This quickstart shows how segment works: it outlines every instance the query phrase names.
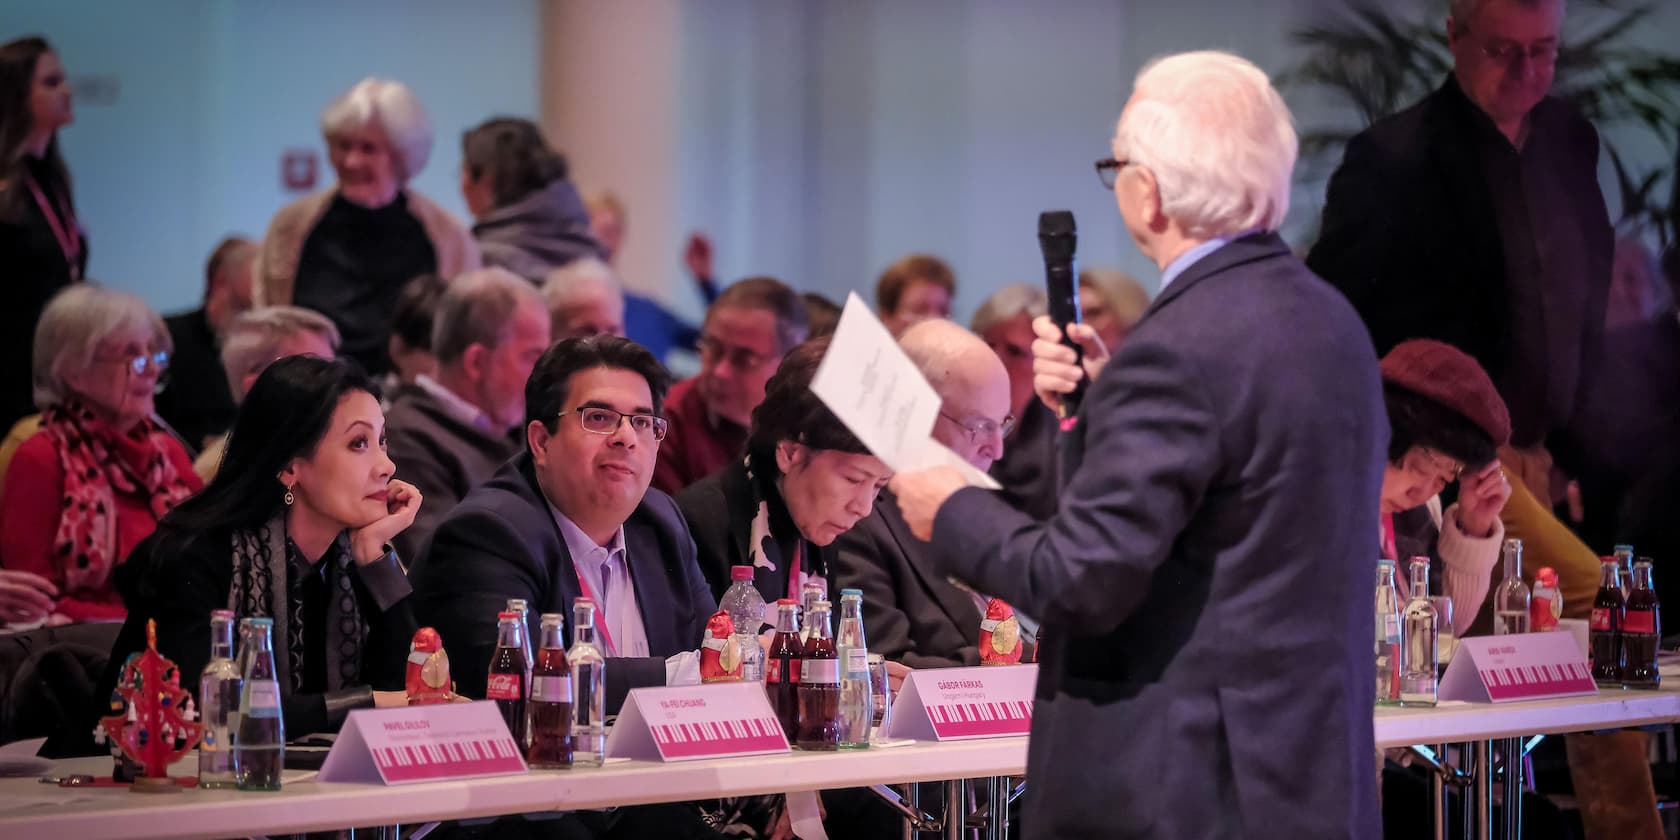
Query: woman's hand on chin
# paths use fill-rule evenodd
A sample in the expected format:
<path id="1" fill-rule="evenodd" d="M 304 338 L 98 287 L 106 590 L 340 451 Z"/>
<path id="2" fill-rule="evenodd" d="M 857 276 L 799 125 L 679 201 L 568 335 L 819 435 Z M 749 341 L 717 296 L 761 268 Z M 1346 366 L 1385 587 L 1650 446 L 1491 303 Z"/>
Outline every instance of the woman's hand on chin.
<path id="1" fill-rule="evenodd" d="M 394 479 L 389 482 L 387 489 L 387 514 L 369 524 L 351 531 L 350 538 L 353 559 L 357 564 L 366 565 L 377 561 L 387 553 L 390 540 L 413 523 L 422 502 L 422 496 L 419 490 L 409 483 Z"/>

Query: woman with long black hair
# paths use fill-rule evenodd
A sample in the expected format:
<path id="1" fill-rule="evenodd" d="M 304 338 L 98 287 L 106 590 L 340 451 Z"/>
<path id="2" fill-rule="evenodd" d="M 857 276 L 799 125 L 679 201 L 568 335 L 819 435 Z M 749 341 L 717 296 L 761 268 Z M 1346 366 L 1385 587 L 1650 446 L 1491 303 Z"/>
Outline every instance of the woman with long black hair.
<path id="1" fill-rule="evenodd" d="M 98 698 L 107 696 L 127 655 L 144 648 L 146 620 L 156 619 L 159 651 L 179 665 L 183 674 L 199 674 L 208 659 L 210 611 L 231 608 L 239 618 L 271 617 L 286 731 L 298 735 L 337 730 L 351 709 L 408 703 L 402 688 L 408 645 L 416 628 L 409 605 L 410 586 L 389 541 L 412 523 L 422 498 L 412 485 L 391 479 L 395 468 L 385 453 L 383 416 L 372 381 L 345 362 L 295 355 L 275 362 L 256 379 L 235 420 L 220 469 L 207 488 L 172 511 L 122 568 L 117 583 L 130 613 L 111 655 Z"/>
<path id="2" fill-rule="evenodd" d="M 0 258 L 6 289 L 5 305 L 0 307 L 0 429 L 33 412 L 30 373 L 30 354 L 34 325 L 48 301 L 64 287 L 83 278 L 87 260 L 86 239 L 76 216 L 69 173 L 59 149 L 57 130 L 73 121 L 70 89 L 62 64 L 48 42 L 40 37 L 25 37 L 0 45 Z"/>

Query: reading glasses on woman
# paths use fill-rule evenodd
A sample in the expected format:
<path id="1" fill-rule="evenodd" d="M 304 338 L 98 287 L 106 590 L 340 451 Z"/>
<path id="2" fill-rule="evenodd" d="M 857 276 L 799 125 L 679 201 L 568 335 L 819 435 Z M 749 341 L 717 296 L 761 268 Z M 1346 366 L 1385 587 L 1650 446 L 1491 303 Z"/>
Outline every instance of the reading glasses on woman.
<path id="1" fill-rule="evenodd" d="M 612 435 L 617 431 L 622 421 L 628 420 L 631 429 L 638 435 L 644 437 L 651 436 L 655 442 L 663 441 L 668 431 L 668 421 L 664 418 L 648 414 L 626 414 L 610 408 L 596 406 L 586 406 L 574 410 L 562 412 L 557 416 L 562 417 L 574 414 L 580 417 L 580 424 L 585 431 L 602 435 Z"/>

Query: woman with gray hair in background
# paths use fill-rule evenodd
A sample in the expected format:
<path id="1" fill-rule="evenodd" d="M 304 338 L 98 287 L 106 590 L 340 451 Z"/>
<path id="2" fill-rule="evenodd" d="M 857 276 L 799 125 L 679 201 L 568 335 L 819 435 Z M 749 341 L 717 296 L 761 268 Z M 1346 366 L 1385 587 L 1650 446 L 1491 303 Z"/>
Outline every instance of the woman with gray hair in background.
<path id="1" fill-rule="evenodd" d="M 51 582 L 60 595 L 46 619 L 49 624 L 122 620 L 126 610 L 111 583 L 112 571 L 141 540 L 152 533 L 161 517 L 201 487 L 185 447 L 153 418 L 155 390 L 168 364 L 171 341 L 162 319 L 137 296 L 80 284 L 63 291 L 47 305 L 35 335 L 32 364 L 35 402 L 42 410 L 40 430 L 19 447 L 6 473 L 0 504 L 0 563 L 9 571 L 29 572 Z M 20 620 L 22 615 L 5 615 L 7 621 Z"/>
<path id="2" fill-rule="evenodd" d="M 488 266 L 505 268 L 536 284 L 542 284 L 548 272 L 583 258 L 601 259 L 606 254 L 590 233 L 590 216 L 569 176 L 566 158 L 549 146 L 537 126 L 527 120 L 506 117 L 489 120 L 462 135 L 461 193 L 476 221 L 471 231 Z"/>
<path id="3" fill-rule="evenodd" d="M 256 274 L 254 299 L 257 306 L 292 304 L 315 310 L 330 317 L 342 335 L 342 352 L 376 376 L 390 368 L 387 347 L 391 317 L 399 294 L 412 278 L 433 272 L 446 278 L 480 266 L 479 250 L 463 226 L 440 206 L 404 185 L 424 167 L 432 147 L 432 129 L 422 106 L 407 87 L 398 82 L 370 77 L 361 81 L 323 110 L 320 121 L 338 183 L 283 207 L 272 220 L 262 246 Z"/>

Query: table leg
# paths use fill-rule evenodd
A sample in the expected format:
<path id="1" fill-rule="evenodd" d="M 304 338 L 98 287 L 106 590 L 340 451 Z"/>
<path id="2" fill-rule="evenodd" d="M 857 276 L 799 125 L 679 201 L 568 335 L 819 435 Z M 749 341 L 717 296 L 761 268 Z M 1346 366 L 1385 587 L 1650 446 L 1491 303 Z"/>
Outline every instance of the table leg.
<path id="1" fill-rule="evenodd" d="M 920 799 L 920 792 L 918 783 L 911 782 L 905 786 L 905 803 L 909 809 L 918 814 L 921 814 Z M 919 834 L 919 828 L 914 820 L 906 819 L 903 836 L 904 840 L 915 840 Z"/>
<path id="2" fill-rule="evenodd" d="M 1503 791 L 1505 820 L 1504 825 L 1504 837 L 1508 840 L 1519 840 L 1522 833 L 1522 799 L 1525 756 L 1523 739 L 1519 738 L 1505 740 L 1503 745 L 1505 774 Z"/>
<path id="3" fill-rule="evenodd" d="M 966 801 L 964 780 L 954 779 L 946 782 L 945 797 L 946 801 L 945 818 L 945 840 L 963 840 L 965 833 Z"/>
<path id="4" fill-rule="evenodd" d="M 1492 799 L 1491 794 L 1492 786 L 1493 764 L 1491 758 L 1491 740 L 1477 740 L 1474 744 L 1476 770 L 1474 779 L 1475 791 L 1473 809 L 1475 813 L 1477 840 L 1493 840 L 1492 829 Z"/>
<path id="5" fill-rule="evenodd" d="M 1473 743 L 1458 744 L 1460 759 L 1466 775 L 1459 793 L 1461 835 L 1462 840 L 1471 840 L 1474 836 L 1475 818 L 1476 808 L 1473 801 L 1474 797 L 1476 774 L 1480 772 L 1479 766 L 1475 763 L 1476 757 Z"/>
<path id="6" fill-rule="evenodd" d="M 987 840 L 1007 840 L 1009 809 L 1012 779 L 1008 777 L 995 777 L 990 780 L 989 813 L 986 834 Z"/>
<path id="7" fill-rule="evenodd" d="M 1431 772 L 1431 808 L 1434 840 L 1447 840 L 1448 822 L 1448 801 L 1446 789 L 1446 744 L 1434 745 L 1436 759 L 1440 769 Z"/>

